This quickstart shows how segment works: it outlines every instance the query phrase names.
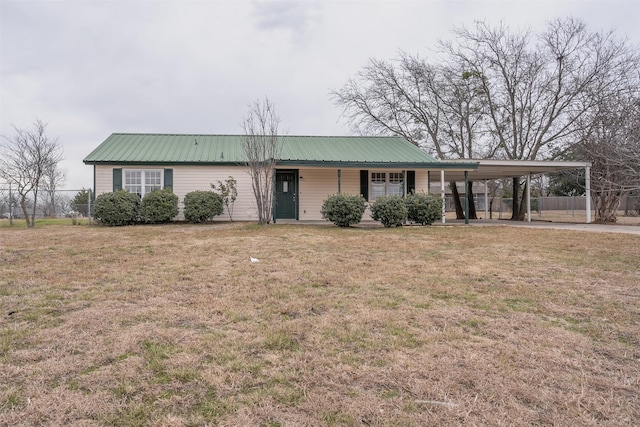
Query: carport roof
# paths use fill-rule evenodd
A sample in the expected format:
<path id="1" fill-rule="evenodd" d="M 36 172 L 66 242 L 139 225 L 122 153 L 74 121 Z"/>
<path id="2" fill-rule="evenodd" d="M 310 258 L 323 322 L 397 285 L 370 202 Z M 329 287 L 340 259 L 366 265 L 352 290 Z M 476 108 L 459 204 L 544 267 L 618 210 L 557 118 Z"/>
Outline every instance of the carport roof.
<path id="1" fill-rule="evenodd" d="M 508 178 L 557 172 L 565 170 L 569 170 L 583 168 L 591 166 L 591 162 L 563 161 L 539 161 L 517 160 L 468 160 L 479 163 L 477 169 L 472 170 L 468 170 L 468 179 L 471 181 L 477 181 Z M 464 181 L 464 171 L 452 170 L 445 170 L 445 181 Z M 455 164 L 458 160 L 443 160 L 442 164 Z"/>

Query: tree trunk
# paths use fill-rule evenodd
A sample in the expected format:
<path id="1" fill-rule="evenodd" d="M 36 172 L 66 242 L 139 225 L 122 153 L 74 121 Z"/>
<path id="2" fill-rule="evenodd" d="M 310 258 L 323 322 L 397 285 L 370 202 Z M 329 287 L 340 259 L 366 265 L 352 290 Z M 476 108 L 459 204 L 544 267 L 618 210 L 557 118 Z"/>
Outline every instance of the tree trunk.
<path id="1" fill-rule="evenodd" d="M 526 195 L 529 190 L 529 189 L 526 183 L 525 184 L 521 198 L 520 197 L 521 202 L 519 207 L 517 219 L 519 221 L 524 221 L 526 216 L 527 208 L 526 199 Z"/>
<path id="2" fill-rule="evenodd" d="M 473 196 L 473 190 L 472 192 L 473 185 L 473 181 L 468 181 L 468 193 L 467 195 L 469 199 L 469 219 L 477 219 L 477 215 L 474 197 Z"/>
<path id="3" fill-rule="evenodd" d="M 519 210 L 519 198 L 520 184 L 519 177 L 513 177 L 512 180 L 512 213 L 511 220 L 518 220 Z"/>
<path id="4" fill-rule="evenodd" d="M 450 182 L 450 188 L 452 192 L 453 199 L 456 212 L 456 219 L 465 219 L 465 214 L 460 200 L 460 196 L 455 182 Z"/>
<path id="5" fill-rule="evenodd" d="M 455 182 L 450 182 L 450 187 L 452 191 L 452 194 L 456 211 L 456 219 L 465 219 L 465 213 L 459 193 Z M 472 190 L 473 182 L 469 180 L 469 189 L 468 189 L 470 197 L 469 197 L 469 219 L 477 219 L 476 209 L 474 200 L 472 196 Z M 467 194 L 464 195 L 467 197 Z"/>
<path id="6" fill-rule="evenodd" d="M 603 191 L 595 194 L 595 222 L 600 223 L 615 223 L 617 220 L 617 211 L 621 205 L 622 197 L 621 192 L 611 191 Z"/>

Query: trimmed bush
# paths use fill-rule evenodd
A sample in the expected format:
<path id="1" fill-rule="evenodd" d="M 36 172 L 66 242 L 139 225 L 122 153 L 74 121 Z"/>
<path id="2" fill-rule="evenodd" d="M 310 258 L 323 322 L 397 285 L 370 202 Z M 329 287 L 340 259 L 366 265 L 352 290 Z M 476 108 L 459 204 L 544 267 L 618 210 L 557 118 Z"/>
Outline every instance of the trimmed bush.
<path id="1" fill-rule="evenodd" d="M 178 214 L 178 196 L 172 193 L 168 188 L 164 190 L 155 190 L 145 195 L 142 200 L 141 207 L 141 215 L 144 222 L 152 224 L 161 223 L 166 223 L 170 221 Z"/>
<path id="2" fill-rule="evenodd" d="M 365 209 L 365 200 L 361 195 L 339 194 L 335 194 L 328 197 L 323 203 L 321 210 L 322 218 L 328 220 L 341 227 L 349 227 L 359 223 L 362 219 Z"/>
<path id="3" fill-rule="evenodd" d="M 214 217 L 223 213 L 223 201 L 221 195 L 208 191 L 192 191 L 194 192 L 187 193 L 184 198 L 184 215 L 186 220 L 190 222 L 199 223 L 210 220 Z"/>
<path id="4" fill-rule="evenodd" d="M 401 226 L 407 215 L 407 208 L 404 199 L 399 196 L 380 196 L 370 205 L 371 215 L 374 220 L 379 221 L 386 227 L 397 226 Z"/>
<path id="5" fill-rule="evenodd" d="M 433 194 L 419 193 L 413 193 L 406 196 L 405 201 L 407 208 L 407 216 L 409 221 L 423 225 L 429 225 L 442 218 L 442 197 Z"/>
<path id="6" fill-rule="evenodd" d="M 124 190 L 120 190 L 115 192 L 102 194 L 96 197 L 94 209 L 94 218 L 98 221 L 108 226 L 120 226 L 134 224 L 139 221 L 140 209 L 140 198 L 138 194 L 128 192 Z"/>

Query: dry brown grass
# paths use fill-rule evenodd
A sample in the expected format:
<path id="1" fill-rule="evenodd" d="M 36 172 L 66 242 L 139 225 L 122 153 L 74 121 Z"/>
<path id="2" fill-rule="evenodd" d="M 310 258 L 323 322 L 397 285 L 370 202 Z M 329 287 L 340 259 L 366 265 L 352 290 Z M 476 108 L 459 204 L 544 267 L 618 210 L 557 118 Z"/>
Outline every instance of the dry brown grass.
<path id="1" fill-rule="evenodd" d="M 118 426 L 281 425 L 634 425 L 640 418 L 640 240 L 639 236 L 501 227 L 430 227 L 341 229 L 317 226 L 221 224 L 208 226 L 169 225 L 118 228 L 51 226 L 34 230 L 0 229 L 0 425 L 114 425 Z M 249 263 L 249 255 L 259 258 L 259 263 Z"/>

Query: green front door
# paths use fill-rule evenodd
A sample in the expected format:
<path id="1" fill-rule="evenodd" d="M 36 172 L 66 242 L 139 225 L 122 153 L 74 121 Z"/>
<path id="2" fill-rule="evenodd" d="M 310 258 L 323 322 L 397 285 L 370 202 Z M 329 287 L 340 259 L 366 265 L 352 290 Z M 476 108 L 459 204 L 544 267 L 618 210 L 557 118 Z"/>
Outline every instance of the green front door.
<path id="1" fill-rule="evenodd" d="M 298 219 L 297 198 L 297 193 L 298 171 L 284 171 L 280 170 L 276 171 L 275 206 L 275 219 Z"/>

